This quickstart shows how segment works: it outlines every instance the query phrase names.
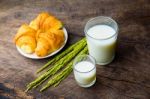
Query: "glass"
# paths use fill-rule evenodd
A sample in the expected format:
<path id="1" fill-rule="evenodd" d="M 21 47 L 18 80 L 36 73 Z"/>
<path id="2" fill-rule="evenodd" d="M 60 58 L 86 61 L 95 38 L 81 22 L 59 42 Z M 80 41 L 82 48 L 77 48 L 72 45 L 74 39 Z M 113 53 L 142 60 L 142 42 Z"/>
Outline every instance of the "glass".
<path id="1" fill-rule="evenodd" d="M 87 24 L 85 26 L 84 30 L 86 37 L 89 53 L 92 56 L 96 59 L 96 64 L 103 65 L 109 64 L 114 59 L 115 55 L 115 50 L 117 38 L 118 32 L 118 26 L 116 22 L 114 20 L 109 17 L 102 16 L 98 16 L 98 17 L 93 18 L 87 22 Z M 98 25 L 100 26 L 112 28 L 112 30 L 115 32 L 111 35 L 103 38 L 99 36 L 98 38 L 98 36 L 92 37 L 95 35 L 88 33 L 89 29 L 95 26 L 99 26 Z M 102 32 L 100 33 L 104 33 L 106 32 L 111 33 L 107 31 L 109 31 L 109 29 L 103 29 L 105 31 L 101 31 L 99 27 L 99 33 Z M 108 34 L 104 34 L 102 35 L 106 35 Z M 100 35 L 98 33 L 96 34 Z M 102 29 L 102 27 L 100 28 Z M 97 30 L 98 31 L 98 27 Z"/>
<path id="2" fill-rule="evenodd" d="M 79 55 L 81 56 L 77 56 L 74 61 L 73 66 L 74 75 L 75 79 L 79 86 L 84 87 L 89 87 L 93 85 L 94 85 L 94 84 L 96 81 L 96 71 L 95 60 L 92 56 L 88 55 Z"/>

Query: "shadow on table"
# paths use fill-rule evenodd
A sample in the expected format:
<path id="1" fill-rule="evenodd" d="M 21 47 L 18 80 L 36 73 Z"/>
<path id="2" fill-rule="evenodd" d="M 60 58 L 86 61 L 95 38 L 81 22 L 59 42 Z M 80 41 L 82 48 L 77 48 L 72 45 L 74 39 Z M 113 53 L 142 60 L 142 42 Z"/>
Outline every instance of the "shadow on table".
<path id="1" fill-rule="evenodd" d="M 0 83 L 0 99 L 10 99 L 10 97 L 14 97 L 15 92 L 14 89 L 10 88 L 8 88 L 8 87 L 3 84 L 5 83 Z"/>

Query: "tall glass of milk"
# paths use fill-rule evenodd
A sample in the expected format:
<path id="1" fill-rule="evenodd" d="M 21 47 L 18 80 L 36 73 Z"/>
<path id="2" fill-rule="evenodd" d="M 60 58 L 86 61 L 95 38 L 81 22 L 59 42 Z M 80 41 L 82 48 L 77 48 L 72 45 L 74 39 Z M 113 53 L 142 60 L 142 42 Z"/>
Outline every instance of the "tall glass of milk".
<path id="1" fill-rule="evenodd" d="M 104 65 L 108 64 L 114 59 L 115 55 L 115 49 L 116 43 L 118 32 L 118 26 L 116 22 L 112 19 L 110 17 L 98 16 L 100 17 L 91 18 L 93 19 L 89 20 L 85 26 L 85 27 L 84 31 L 86 36 L 87 42 L 89 53 L 92 56 L 96 59 L 96 63 L 100 65 Z"/>
<path id="2" fill-rule="evenodd" d="M 95 60 L 92 56 L 86 55 L 79 55 L 81 56 L 77 56 L 74 61 L 73 68 L 75 79 L 79 86 L 84 87 L 89 87 L 93 85 L 96 81 L 96 71 Z"/>

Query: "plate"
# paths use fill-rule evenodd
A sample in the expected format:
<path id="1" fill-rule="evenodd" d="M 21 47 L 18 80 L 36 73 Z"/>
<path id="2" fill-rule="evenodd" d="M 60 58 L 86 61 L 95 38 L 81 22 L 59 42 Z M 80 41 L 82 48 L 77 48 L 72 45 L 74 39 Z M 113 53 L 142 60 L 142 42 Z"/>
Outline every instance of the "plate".
<path id="1" fill-rule="evenodd" d="M 60 51 L 66 44 L 68 39 L 68 34 L 66 28 L 63 28 L 64 33 L 65 37 L 65 40 L 63 45 L 57 50 L 53 52 L 46 56 L 42 57 L 38 57 L 35 53 L 31 54 L 24 53 L 17 45 L 16 47 L 17 49 L 20 54 L 28 58 L 35 59 L 42 59 L 50 57 L 54 55 Z"/>

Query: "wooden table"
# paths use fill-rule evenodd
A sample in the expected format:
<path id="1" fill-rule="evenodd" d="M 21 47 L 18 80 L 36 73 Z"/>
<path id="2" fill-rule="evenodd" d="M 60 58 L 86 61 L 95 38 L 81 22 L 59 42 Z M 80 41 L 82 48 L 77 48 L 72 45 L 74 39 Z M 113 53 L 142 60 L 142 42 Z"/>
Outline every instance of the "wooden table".
<path id="1" fill-rule="evenodd" d="M 28 99 L 32 98 L 43 99 L 104 99 L 150 99 L 150 0 L 1 0 L 0 3 L 0 99 L 8 99 L 8 97 L 11 99 L 17 98 L 18 99 Z M 97 81 L 94 87 L 85 89 L 78 86 L 77 85 L 72 74 L 66 79 L 56 88 L 51 88 L 41 94 L 38 90 L 33 90 L 28 93 L 24 93 L 25 88 L 26 84 L 33 80 L 36 76 L 35 71 L 39 68 L 50 59 L 36 60 L 29 59 L 22 56 L 18 53 L 12 40 L 16 32 L 20 25 L 24 23 L 28 23 L 34 18 L 42 11 L 47 11 L 53 14 L 63 21 L 67 30 L 69 34 L 69 39 L 66 47 L 84 37 L 83 30 L 86 22 L 91 18 L 97 16 L 110 16 L 118 22 L 119 26 L 119 33 L 118 40 L 117 53 L 114 61 L 110 64 L 106 66 L 97 66 Z"/>

